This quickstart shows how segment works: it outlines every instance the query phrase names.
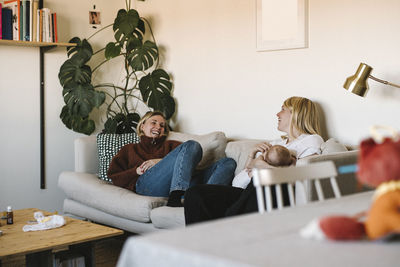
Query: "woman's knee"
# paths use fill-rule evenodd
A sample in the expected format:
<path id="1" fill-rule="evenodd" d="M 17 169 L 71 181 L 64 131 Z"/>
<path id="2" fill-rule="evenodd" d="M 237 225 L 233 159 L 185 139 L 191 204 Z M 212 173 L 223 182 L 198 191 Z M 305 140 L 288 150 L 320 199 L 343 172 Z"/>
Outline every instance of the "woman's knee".
<path id="1" fill-rule="evenodd" d="M 183 146 L 187 149 L 185 150 L 192 151 L 190 152 L 198 154 L 202 155 L 202 148 L 200 144 L 197 141 L 193 140 L 189 140 L 185 142 L 181 145 Z"/>
<path id="2" fill-rule="evenodd" d="M 235 160 L 231 158 L 226 157 L 219 160 L 221 161 L 219 163 L 230 170 L 234 171 L 236 168 L 237 164 Z"/>

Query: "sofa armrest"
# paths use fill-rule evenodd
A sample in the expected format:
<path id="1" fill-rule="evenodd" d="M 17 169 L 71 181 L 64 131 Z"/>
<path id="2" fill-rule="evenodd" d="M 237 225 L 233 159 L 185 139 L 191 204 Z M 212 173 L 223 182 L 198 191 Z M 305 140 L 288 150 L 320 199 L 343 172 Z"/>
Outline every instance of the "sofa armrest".
<path id="1" fill-rule="evenodd" d="M 304 165 L 315 162 L 328 161 L 330 160 L 334 162 L 337 167 L 345 165 L 356 164 L 358 159 L 358 155 L 359 151 L 357 150 L 353 150 L 351 151 L 337 152 L 333 153 L 317 155 L 306 157 L 298 160 L 296 164 L 297 165 L 299 166 Z"/>
<path id="2" fill-rule="evenodd" d="M 95 174 L 72 172 L 62 172 L 59 177 L 58 185 L 69 198 L 83 204 L 110 214 L 124 218 L 141 222 L 150 222 L 150 210 L 152 209 L 166 204 L 166 199 L 158 197 L 151 197 L 139 195 L 129 190 L 115 186 L 103 180 L 100 180 Z"/>

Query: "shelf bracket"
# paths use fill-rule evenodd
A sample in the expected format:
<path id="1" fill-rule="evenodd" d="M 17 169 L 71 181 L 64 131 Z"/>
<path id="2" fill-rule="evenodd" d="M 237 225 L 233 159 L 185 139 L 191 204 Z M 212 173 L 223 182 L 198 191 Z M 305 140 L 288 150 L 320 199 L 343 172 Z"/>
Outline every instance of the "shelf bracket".
<path id="1" fill-rule="evenodd" d="M 47 50 L 46 47 L 40 47 L 40 58 L 39 62 L 40 66 L 39 68 L 40 72 L 40 188 L 43 189 L 47 188 L 46 187 L 45 172 L 45 112 L 44 105 L 45 101 L 44 96 L 44 87 L 45 89 L 44 82 L 44 54 Z"/>
<path id="2" fill-rule="evenodd" d="M 50 45 L 48 46 L 44 46 L 40 47 L 41 51 L 44 53 L 45 53 L 50 50 L 58 46 L 54 45 Z"/>

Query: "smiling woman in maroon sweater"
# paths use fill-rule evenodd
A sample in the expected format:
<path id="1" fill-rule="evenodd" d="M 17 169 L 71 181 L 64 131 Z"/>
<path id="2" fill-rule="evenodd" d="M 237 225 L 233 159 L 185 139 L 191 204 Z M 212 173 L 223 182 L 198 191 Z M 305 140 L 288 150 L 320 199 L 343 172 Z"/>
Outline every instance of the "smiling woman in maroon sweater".
<path id="1" fill-rule="evenodd" d="M 136 144 L 129 144 L 123 147 L 113 159 L 107 173 L 114 185 L 126 188 L 142 195 L 164 197 L 169 196 L 167 205 L 173 207 L 182 206 L 181 202 L 181 198 L 186 190 L 192 185 L 197 184 L 223 184 L 227 185 L 231 183 L 236 166 L 236 162 L 232 159 L 228 158 L 223 158 L 202 171 L 195 171 L 195 170 L 202 157 L 202 149 L 199 143 L 192 140 L 182 143 L 172 140 L 166 140 L 169 131 L 167 125 L 164 115 L 160 112 L 148 112 L 142 117 L 137 127 L 137 132 L 140 137 L 140 142 Z"/>

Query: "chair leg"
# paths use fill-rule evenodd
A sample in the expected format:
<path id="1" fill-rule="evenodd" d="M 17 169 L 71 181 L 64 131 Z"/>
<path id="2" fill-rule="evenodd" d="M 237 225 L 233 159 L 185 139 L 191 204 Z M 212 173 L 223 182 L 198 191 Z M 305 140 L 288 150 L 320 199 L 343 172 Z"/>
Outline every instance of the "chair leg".
<path id="1" fill-rule="evenodd" d="M 280 183 L 279 185 L 278 183 L 275 187 L 277 203 L 277 207 L 280 211 L 283 207 L 283 204 L 282 191 Z"/>
<path id="2" fill-rule="evenodd" d="M 323 192 L 319 179 L 317 179 L 314 181 L 318 197 L 319 201 L 320 201 L 324 200 L 324 196 Z"/>
<path id="3" fill-rule="evenodd" d="M 293 184 L 289 183 L 287 184 L 289 196 L 290 205 L 291 207 L 295 206 L 294 195 Z"/>
<path id="4" fill-rule="evenodd" d="M 272 210 L 272 198 L 271 187 L 269 186 L 265 186 L 264 190 L 265 192 L 265 200 L 266 208 L 267 212 L 271 212 Z"/>
<path id="5" fill-rule="evenodd" d="M 336 177 L 330 177 L 330 181 L 335 197 L 335 198 L 339 198 L 341 197 L 341 193 L 340 192 L 339 187 L 335 178 Z"/>
<path id="6" fill-rule="evenodd" d="M 265 208 L 264 204 L 262 188 L 259 186 L 257 186 L 256 189 L 257 199 L 258 209 L 259 213 L 263 214 L 265 212 Z"/>

